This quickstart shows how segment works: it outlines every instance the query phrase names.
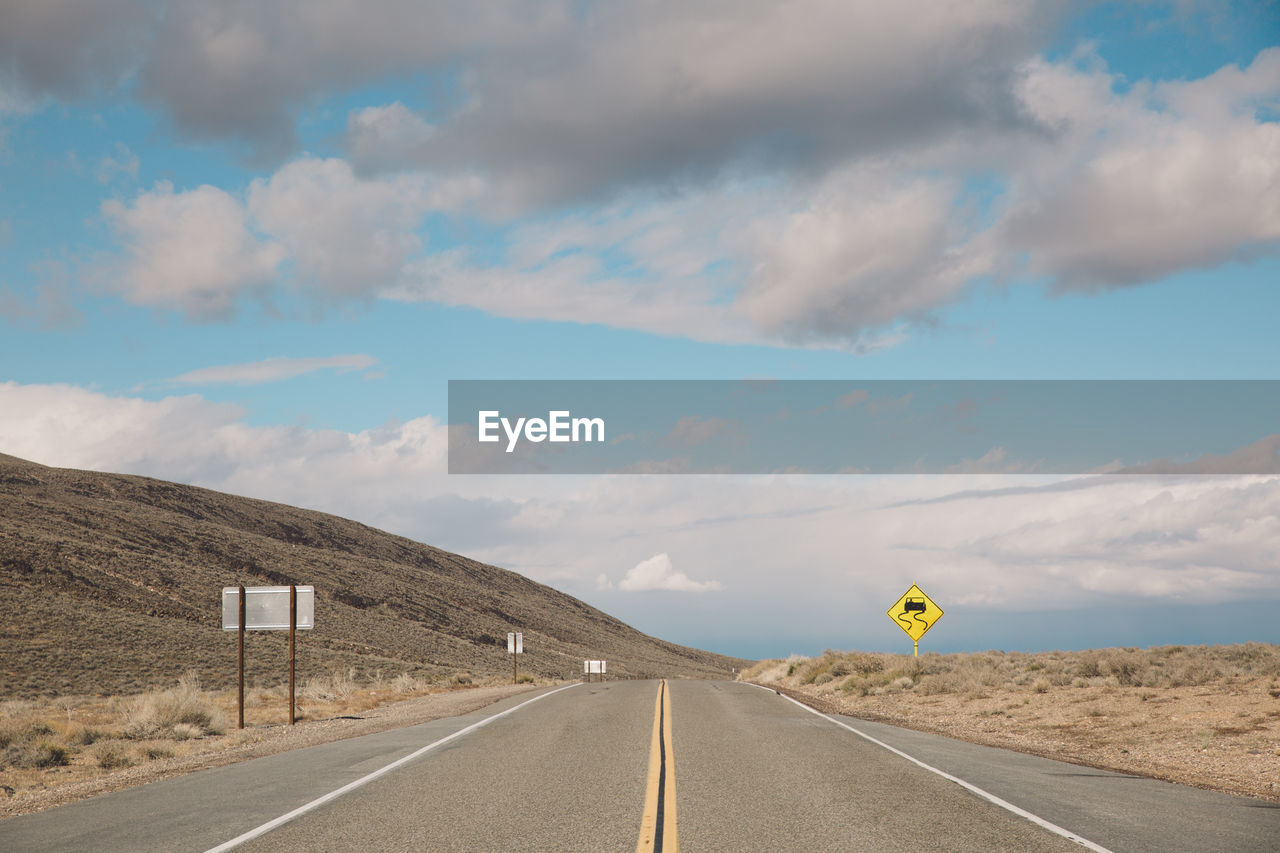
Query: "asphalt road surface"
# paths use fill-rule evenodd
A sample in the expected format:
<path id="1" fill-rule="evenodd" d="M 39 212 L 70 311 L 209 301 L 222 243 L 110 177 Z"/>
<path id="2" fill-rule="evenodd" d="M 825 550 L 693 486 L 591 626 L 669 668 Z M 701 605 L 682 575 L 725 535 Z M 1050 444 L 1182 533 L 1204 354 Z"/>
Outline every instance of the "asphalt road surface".
<path id="1" fill-rule="evenodd" d="M 1077 851 L 1280 851 L 1280 805 L 1080 767 L 842 717 L 824 717 L 766 689 L 728 682 L 638 681 L 578 685 L 514 697 L 472 714 L 208 770 L 0 823 L 0 851 L 194 851 L 665 851 Z"/>

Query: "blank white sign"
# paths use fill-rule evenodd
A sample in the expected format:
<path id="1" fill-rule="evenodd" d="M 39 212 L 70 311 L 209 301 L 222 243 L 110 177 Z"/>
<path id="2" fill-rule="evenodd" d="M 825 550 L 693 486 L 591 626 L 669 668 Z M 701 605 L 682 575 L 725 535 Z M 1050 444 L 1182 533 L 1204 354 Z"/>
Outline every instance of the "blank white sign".
<path id="1" fill-rule="evenodd" d="M 509 632 L 507 636 L 508 646 L 508 653 L 523 654 L 522 635 L 521 631 L 513 633 Z"/>
<path id="2" fill-rule="evenodd" d="M 288 585 L 265 587 L 246 587 L 246 630 L 289 630 L 290 597 Z M 314 626 L 314 586 L 297 586 L 297 606 L 296 627 L 300 630 L 311 630 Z M 238 587 L 224 587 L 222 593 L 222 626 L 224 631 L 235 631 L 239 629 L 238 610 Z"/>

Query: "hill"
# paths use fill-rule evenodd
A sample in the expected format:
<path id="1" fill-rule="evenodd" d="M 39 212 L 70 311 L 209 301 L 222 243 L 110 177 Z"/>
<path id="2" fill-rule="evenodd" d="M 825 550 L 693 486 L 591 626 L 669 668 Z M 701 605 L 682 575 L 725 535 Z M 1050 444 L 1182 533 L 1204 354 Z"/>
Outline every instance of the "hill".
<path id="1" fill-rule="evenodd" d="M 223 585 L 313 584 L 316 589 L 316 629 L 299 635 L 298 677 L 351 668 L 388 677 L 404 672 L 430 677 L 464 670 L 477 674 L 509 671 L 506 632 L 522 630 L 526 650 L 520 670 L 552 678 L 580 672 L 583 658 L 604 658 L 615 675 L 724 676 L 747 662 L 668 643 L 644 634 L 573 597 L 514 573 L 328 514 L 143 477 L 51 468 L 0 454 L 0 638 L 4 651 L 0 697 L 127 693 L 169 683 L 192 669 L 210 686 L 229 686 L 235 682 L 236 635 L 221 631 L 220 596 Z M 284 633 L 254 632 L 247 640 L 246 681 L 270 686 L 286 675 L 287 655 Z"/>

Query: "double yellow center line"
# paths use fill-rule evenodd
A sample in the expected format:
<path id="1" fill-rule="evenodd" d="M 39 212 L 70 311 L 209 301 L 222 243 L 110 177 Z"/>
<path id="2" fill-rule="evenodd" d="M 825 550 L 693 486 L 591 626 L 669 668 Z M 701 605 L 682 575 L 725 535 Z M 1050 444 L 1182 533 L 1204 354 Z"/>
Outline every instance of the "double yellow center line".
<path id="1" fill-rule="evenodd" d="M 672 746 L 672 728 L 669 689 L 667 682 L 664 678 L 659 685 L 656 703 L 644 809 L 636 853 L 678 853 L 676 814 L 675 770 Z"/>

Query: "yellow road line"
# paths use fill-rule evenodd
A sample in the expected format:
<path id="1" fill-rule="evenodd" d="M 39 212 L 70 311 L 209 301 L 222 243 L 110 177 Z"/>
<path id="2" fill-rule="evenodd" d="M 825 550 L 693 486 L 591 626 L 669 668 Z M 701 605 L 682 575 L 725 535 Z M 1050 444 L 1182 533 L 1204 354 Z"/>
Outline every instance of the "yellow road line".
<path id="1" fill-rule="evenodd" d="M 672 748 L 672 727 L 669 688 L 665 679 L 660 682 L 656 701 L 645 801 L 636 853 L 678 853 L 674 756 Z"/>

